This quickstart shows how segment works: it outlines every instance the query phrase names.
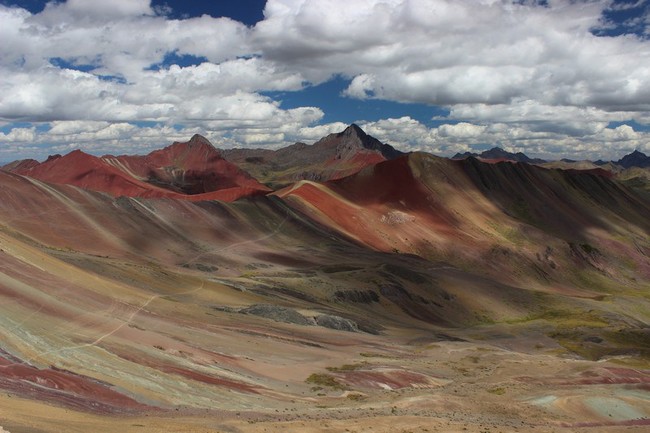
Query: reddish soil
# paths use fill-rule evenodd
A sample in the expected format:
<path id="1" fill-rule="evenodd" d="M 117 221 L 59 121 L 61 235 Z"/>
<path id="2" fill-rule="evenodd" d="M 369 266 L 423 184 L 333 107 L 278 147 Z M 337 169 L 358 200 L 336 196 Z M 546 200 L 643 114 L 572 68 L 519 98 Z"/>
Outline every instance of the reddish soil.
<path id="1" fill-rule="evenodd" d="M 34 178 L 45 182 L 74 185 L 86 189 L 110 193 L 115 196 L 143 196 L 154 193 L 158 189 L 141 181 L 130 177 L 120 170 L 105 163 L 101 159 L 77 150 L 62 157 L 48 160 L 38 165 L 27 168 L 19 168 L 15 170 L 16 173 Z M 160 196 L 164 196 L 164 191 L 159 191 Z"/>
<path id="2" fill-rule="evenodd" d="M 378 153 L 360 151 L 353 155 L 350 159 L 344 160 L 338 159 L 334 157 L 329 159 L 325 164 L 325 167 L 329 170 L 333 170 L 333 172 L 327 176 L 328 179 L 335 180 L 343 178 L 354 174 L 369 166 L 377 164 L 386 160 L 387 159 Z"/>
<path id="3" fill-rule="evenodd" d="M 201 137 L 196 136 L 187 143 L 175 143 L 168 147 L 145 156 L 106 156 L 99 158 L 77 150 L 66 155 L 53 157 L 39 164 L 32 160 L 28 160 L 5 167 L 13 172 L 49 183 L 71 185 L 116 196 L 159 198 L 171 198 L 195 201 L 215 200 L 226 201 L 234 201 L 240 198 L 268 193 L 270 189 L 258 182 L 236 166 L 222 158 L 217 150 L 206 140 Z"/>
<path id="4" fill-rule="evenodd" d="M 46 369 L 41 369 L 28 365 L 11 361 L 0 354 L 0 388 L 29 398 L 47 401 L 79 410 L 100 413 L 118 413 L 137 412 L 151 408 L 111 389 L 109 384 L 84 376 L 53 367 Z"/>
<path id="5" fill-rule="evenodd" d="M 567 377 L 559 377 L 552 379 L 542 379 L 530 377 L 522 377 L 521 380 L 531 383 L 565 385 L 599 385 L 632 384 L 650 384 L 650 371 L 625 368 L 606 367 L 593 369 L 583 372 L 577 377 L 565 378 Z"/>

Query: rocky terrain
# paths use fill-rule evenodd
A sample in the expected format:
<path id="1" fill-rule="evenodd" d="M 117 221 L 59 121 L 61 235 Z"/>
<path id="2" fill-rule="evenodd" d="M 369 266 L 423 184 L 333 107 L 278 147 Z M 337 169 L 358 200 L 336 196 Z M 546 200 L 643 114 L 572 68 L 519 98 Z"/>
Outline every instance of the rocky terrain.
<path id="1" fill-rule="evenodd" d="M 92 157 L 79 151 L 41 163 L 29 160 L 10 164 L 0 174 L 0 430 L 11 432 L 343 432 L 478 432 L 647 431 L 650 419 L 650 204 L 647 194 L 602 168 L 566 169 L 476 159 L 449 160 L 424 153 L 401 155 L 377 144 L 354 126 L 311 145 L 296 145 L 297 162 L 282 163 L 282 150 L 261 155 L 219 151 L 199 136 L 145 156 Z M 257 178 L 250 166 L 265 167 L 267 178 Z"/>
<path id="2" fill-rule="evenodd" d="M 357 125 L 353 124 L 341 132 L 328 135 L 312 145 L 297 143 L 291 146 L 277 150 L 259 149 L 228 149 L 223 152 L 224 158 L 238 165 L 251 174 L 257 179 L 275 188 L 287 185 L 300 180 L 324 181 L 340 178 L 355 173 L 367 166 L 386 160 L 402 156 L 401 152 L 367 134 Z"/>

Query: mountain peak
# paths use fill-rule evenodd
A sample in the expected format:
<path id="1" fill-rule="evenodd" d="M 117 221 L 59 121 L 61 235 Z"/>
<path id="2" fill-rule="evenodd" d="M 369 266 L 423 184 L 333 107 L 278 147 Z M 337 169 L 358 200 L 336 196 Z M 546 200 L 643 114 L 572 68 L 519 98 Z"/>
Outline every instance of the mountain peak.
<path id="1" fill-rule="evenodd" d="M 362 140 L 363 141 L 368 135 L 357 125 L 353 123 L 352 124 L 339 134 L 339 136 L 355 136 Z"/>
<path id="2" fill-rule="evenodd" d="M 208 139 L 203 136 L 199 134 L 194 134 L 188 142 L 187 142 L 190 147 L 199 146 L 207 146 L 213 148 L 215 147 L 212 144 Z"/>
<path id="3" fill-rule="evenodd" d="M 385 159 L 392 159 L 401 156 L 403 153 L 369 135 L 360 127 L 353 123 L 341 132 L 335 135 L 337 138 L 341 138 L 344 140 L 338 145 L 339 157 L 342 157 L 341 153 L 349 152 L 353 149 L 362 149 L 376 151 L 382 154 Z"/>
<path id="4" fill-rule="evenodd" d="M 638 149 L 620 159 L 617 163 L 625 168 L 638 167 L 650 167 L 650 157 L 641 152 Z"/>
<path id="5" fill-rule="evenodd" d="M 462 154 L 458 153 L 451 158 L 454 159 L 463 159 L 471 157 L 480 158 L 486 160 L 505 160 L 517 162 L 523 162 L 535 164 L 545 162 L 544 160 L 537 158 L 531 158 L 521 152 L 513 153 L 507 151 L 499 147 L 494 147 L 479 154 L 476 153 L 466 152 Z"/>

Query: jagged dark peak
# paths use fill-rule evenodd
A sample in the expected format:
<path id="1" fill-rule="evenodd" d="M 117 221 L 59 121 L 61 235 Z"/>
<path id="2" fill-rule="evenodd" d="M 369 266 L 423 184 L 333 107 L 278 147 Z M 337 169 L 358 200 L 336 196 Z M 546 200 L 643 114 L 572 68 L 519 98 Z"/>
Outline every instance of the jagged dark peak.
<path id="1" fill-rule="evenodd" d="M 457 159 L 455 160 L 470 158 L 495 159 L 500 159 L 518 162 L 523 162 L 537 164 L 546 162 L 545 160 L 537 158 L 531 158 L 521 152 L 513 153 L 507 151 L 499 147 L 494 147 L 479 154 L 470 152 L 469 151 L 462 153 L 457 153 L 450 159 Z"/>
<path id="2" fill-rule="evenodd" d="M 362 140 L 363 141 L 368 135 L 357 125 L 353 123 L 352 124 L 348 126 L 345 130 L 340 133 L 336 134 L 339 136 L 355 136 Z"/>
<path id="3" fill-rule="evenodd" d="M 641 152 L 638 149 L 627 155 L 626 155 L 617 162 L 617 164 L 623 166 L 624 168 L 639 167 L 643 168 L 650 167 L 650 157 Z"/>
<path id="4" fill-rule="evenodd" d="M 216 149 L 208 139 L 203 136 L 199 134 L 194 134 L 189 141 L 188 144 L 190 147 L 199 146 L 208 146 Z"/>
<path id="5" fill-rule="evenodd" d="M 460 152 L 459 152 L 454 155 L 451 159 L 455 159 L 456 160 L 461 159 L 465 159 L 471 157 L 478 157 L 478 154 L 469 152 L 470 151 L 467 151 L 461 154 Z"/>
<path id="6" fill-rule="evenodd" d="M 531 158 L 521 152 L 512 153 L 505 150 L 499 147 L 495 147 L 491 149 L 483 152 L 479 156 L 485 159 L 503 159 L 518 162 L 532 163 L 534 164 L 547 162 L 545 160 L 537 158 Z"/>
<path id="7" fill-rule="evenodd" d="M 481 153 L 480 157 L 488 159 L 501 159 L 514 160 L 518 161 L 517 154 L 512 153 L 505 150 L 499 147 L 494 147 L 490 149 Z M 520 154 L 522 155 L 527 159 L 524 154 Z"/>
<path id="8" fill-rule="evenodd" d="M 63 156 L 60 154 L 52 154 L 54 155 L 49 155 L 45 161 L 43 162 L 47 162 L 55 160 L 60 158 Z"/>
<path id="9" fill-rule="evenodd" d="M 353 123 L 343 131 L 337 134 L 337 137 L 345 137 L 356 138 L 364 149 L 380 151 L 384 157 L 388 159 L 393 159 L 404 154 L 403 152 L 397 150 L 388 144 L 383 143 L 374 137 L 368 134 L 356 124 Z"/>

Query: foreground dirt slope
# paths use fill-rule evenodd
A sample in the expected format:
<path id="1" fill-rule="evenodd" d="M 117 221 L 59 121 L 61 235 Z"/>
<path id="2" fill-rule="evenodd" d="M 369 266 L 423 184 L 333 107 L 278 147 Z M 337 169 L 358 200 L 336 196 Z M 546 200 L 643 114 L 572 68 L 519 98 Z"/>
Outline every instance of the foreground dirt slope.
<path id="1" fill-rule="evenodd" d="M 614 183 L 553 172 L 517 172 L 539 190 L 523 196 L 527 211 L 517 204 L 516 189 L 507 190 L 499 180 L 502 166 L 472 166 L 416 155 L 326 185 L 304 182 L 275 196 L 230 203 L 115 197 L 64 185 L 55 185 L 0 171 L 0 426 L 9 432 L 166 431 L 226 432 L 237 431 L 523 431 L 645 431 L 649 421 L 647 224 L 642 217 L 646 204 Z M 556 219 L 539 219 L 551 180 L 559 183 Z M 584 230 L 571 233 L 571 220 L 584 222 Z M 400 182 L 385 178 L 384 169 Z M 482 188 L 474 179 L 483 175 Z"/>

